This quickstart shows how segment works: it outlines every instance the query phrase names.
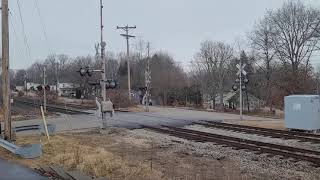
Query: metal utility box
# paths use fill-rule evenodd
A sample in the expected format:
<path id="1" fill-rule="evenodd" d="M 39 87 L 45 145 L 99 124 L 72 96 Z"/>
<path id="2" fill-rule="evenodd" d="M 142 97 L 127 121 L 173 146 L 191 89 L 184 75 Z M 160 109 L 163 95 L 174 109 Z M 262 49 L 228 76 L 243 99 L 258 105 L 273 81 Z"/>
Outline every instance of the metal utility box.
<path id="1" fill-rule="evenodd" d="M 310 130 L 319 130 L 320 128 L 320 102 L 319 95 L 291 95 L 293 96 L 289 96 L 285 97 L 285 127 L 289 129 Z"/>

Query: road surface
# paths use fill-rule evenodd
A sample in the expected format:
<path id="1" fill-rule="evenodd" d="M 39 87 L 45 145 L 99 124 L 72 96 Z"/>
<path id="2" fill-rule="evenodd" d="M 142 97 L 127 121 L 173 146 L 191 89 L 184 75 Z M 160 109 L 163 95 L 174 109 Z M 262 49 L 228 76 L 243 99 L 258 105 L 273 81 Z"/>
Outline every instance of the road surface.
<path id="1" fill-rule="evenodd" d="M 17 164 L 13 163 L 0 159 L 0 180 L 46 180 L 49 178 L 45 177 L 44 177 L 35 172 L 31 169 Z"/>
<path id="2" fill-rule="evenodd" d="M 189 110 L 185 109 L 174 108 L 170 108 L 152 107 L 152 112 L 120 112 L 116 113 L 114 117 L 108 120 L 108 125 L 113 127 L 134 128 L 139 128 L 143 125 L 152 126 L 163 125 L 178 126 L 182 126 L 190 124 L 193 122 L 197 122 L 201 120 L 217 121 L 226 120 L 239 120 L 239 115 L 233 114 L 213 112 L 209 112 Z M 101 118 L 96 116 L 95 114 L 87 115 L 80 114 L 76 115 L 69 115 L 61 114 L 60 116 L 48 118 L 48 122 L 56 125 L 58 131 L 64 131 L 68 130 L 88 128 L 101 127 Z M 22 121 L 18 121 L 13 123 L 14 126 L 28 125 L 33 124 L 37 124 L 42 123 L 42 119 L 33 119 L 35 120 Z M 276 120 L 258 117 L 243 116 L 247 120 Z"/>

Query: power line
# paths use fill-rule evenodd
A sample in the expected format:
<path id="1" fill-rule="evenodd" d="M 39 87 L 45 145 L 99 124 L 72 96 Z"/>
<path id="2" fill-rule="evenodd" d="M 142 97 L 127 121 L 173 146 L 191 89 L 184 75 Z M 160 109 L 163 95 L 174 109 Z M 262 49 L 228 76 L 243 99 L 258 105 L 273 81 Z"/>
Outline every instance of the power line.
<path id="1" fill-rule="evenodd" d="M 19 13 L 20 20 L 22 27 L 23 34 L 24 38 L 24 41 L 26 45 L 27 52 L 29 56 L 30 59 L 31 57 L 31 52 L 30 47 L 28 41 L 27 34 L 26 36 L 25 28 L 22 16 L 21 8 L 20 4 L 20 0 L 17 0 L 17 2 Z"/>
<path id="2" fill-rule="evenodd" d="M 45 24 L 42 16 L 41 13 L 39 6 L 39 4 L 38 0 L 34 0 L 34 5 L 40 20 L 40 22 L 42 29 L 43 34 L 45 39 L 47 43 L 48 48 L 50 53 L 53 53 L 49 42 L 46 29 L 46 25 Z"/>
<path id="3" fill-rule="evenodd" d="M 12 15 L 10 10 L 9 14 L 10 12 L 10 17 L 9 15 L 10 20 L 9 20 L 11 24 L 12 30 L 13 28 L 13 33 L 16 40 L 19 41 L 18 35 L 16 31 L 15 27 L 12 21 Z M 23 54 L 21 49 L 19 47 L 18 50 L 19 54 L 22 58 L 22 54 Z"/>

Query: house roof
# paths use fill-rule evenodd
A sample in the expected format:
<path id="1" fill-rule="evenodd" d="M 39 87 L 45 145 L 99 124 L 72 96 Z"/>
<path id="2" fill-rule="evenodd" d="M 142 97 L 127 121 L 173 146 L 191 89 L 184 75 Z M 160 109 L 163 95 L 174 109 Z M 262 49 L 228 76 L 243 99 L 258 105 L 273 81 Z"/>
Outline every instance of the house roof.
<path id="1" fill-rule="evenodd" d="M 224 101 L 229 101 L 233 99 L 238 99 L 240 91 L 239 93 L 239 91 L 235 92 L 233 91 L 231 91 L 227 93 L 224 93 L 223 97 Z M 249 93 L 248 92 L 248 96 L 253 99 L 257 101 L 260 100 L 260 99 L 253 95 Z M 219 96 L 221 95 L 217 94 L 216 96 L 216 100 L 219 100 Z"/>
<path id="2" fill-rule="evenodd" d="M 238 93 L 234 92 L 230 92 L 225 94 L 224 93 L 224 98 L 227 102 L 228 101 Z"/>

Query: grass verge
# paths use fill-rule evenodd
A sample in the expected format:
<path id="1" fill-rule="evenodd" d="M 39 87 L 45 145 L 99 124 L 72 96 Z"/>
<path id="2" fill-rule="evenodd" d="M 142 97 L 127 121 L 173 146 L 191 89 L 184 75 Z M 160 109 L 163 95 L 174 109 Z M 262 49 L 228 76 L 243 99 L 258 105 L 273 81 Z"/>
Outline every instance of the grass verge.
<path id="1" fill-rule="evenodd" d="M 102 147 L 94 146 L 96 147 L 91 146 L 88 144 L 81 143 L 81 139 L 77 139 L 76 136 L 68 136 L 58 135 L 53 137 L 52 136 L 50 143 L 46 141 L 42 143 L 43 145 L 43 156 L 36 160 L 21 160 L 25 164 L 29 166 L 34 167 L 44 165 L 56 165 L 61 166 L 68 170 L 79 170 L 85 174 L 96 177 L 107 177 L 110 179 L 154 179 L 162 179 L 161 173 L 155 170 L 151 171 L 147 165 L 141 163 L 133 165 L 117 155 L 113 153 Z M 28 137 L 18 137 L 17 142 L 20 144 L 34 143 L 36 141 L 36 137 L 32 138 Z"/>

